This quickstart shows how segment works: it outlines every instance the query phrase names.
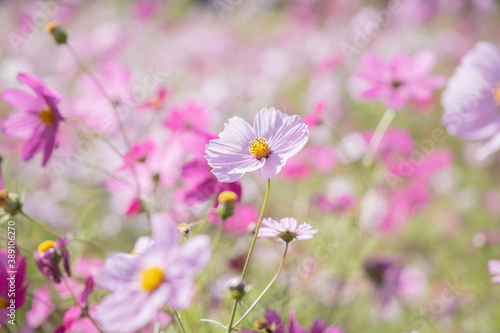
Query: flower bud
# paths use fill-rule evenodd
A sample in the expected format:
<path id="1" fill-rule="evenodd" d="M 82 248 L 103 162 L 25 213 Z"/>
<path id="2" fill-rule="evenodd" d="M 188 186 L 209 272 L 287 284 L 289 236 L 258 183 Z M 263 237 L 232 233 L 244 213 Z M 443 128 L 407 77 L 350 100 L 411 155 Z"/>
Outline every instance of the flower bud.
<path id="1" fill-rule="evenodd" d="M 3 216 L 8 215 L 12 216 L 21 211 L 22 205 L 22 201 L 17 194 L 9 193 L 8 193 L 7 189 L 4 189 L 0 191 L 0 216 Z"/>
<path id="2" fill-rule="evenodd" d="M 69 242 L 69 238 L 64 237 L 55 242 L 49 239 L 39 244 L 37 251 L 34 254 L 34 259 L 42 273 L 50 280 L 56 283 L 60 283 L 61 281 L 62 273 L 59 264 L 62 258 L 64 269 L 68 276 L 71 276 L 70 271 L 69 254 L 66 248 L 66 244 Z"/>
<path id="3" fill-rule="evenodd" d="M 52 21 L 52 22 L 47 23 L 45 27 L 46 32 L 50 35 L 51 35 L 53 39 L 56 44 L 65 44 L 67 41 L 67 33 L 61 28 L 57 22 Z"/>
<path id="4" fill-rule="evenodd" d="M 233 215 L 234 214 L 234 210 L 235 204 L 238 198 L 238 196 L 235 192 L 231 191 L 224 191 L 219 194 L 218 199 L 218 203 L 217 212 L 222 219 L 224 220 Z"/>
<path id="5" fill-rule="evenodd" d="M 235 277 L 231 279 L 226 283 L 233 299 L 241 300 L 246 293 L 248 292 L 248 288 L 245 281 L 239 277 Z"/>

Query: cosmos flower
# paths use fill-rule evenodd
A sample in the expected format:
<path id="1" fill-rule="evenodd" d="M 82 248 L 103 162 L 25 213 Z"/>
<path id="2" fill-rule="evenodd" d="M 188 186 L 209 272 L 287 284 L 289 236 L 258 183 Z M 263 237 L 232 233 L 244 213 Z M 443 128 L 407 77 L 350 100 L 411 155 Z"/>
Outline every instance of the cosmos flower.
<path id="1" fill-rule="evenodd" d="M 479 158 L 485 158 L 500 149 L 500 49 L 494 45 L 487 42 L 479 42 L 469 53 L 464 56 L 454 75 L 449 80 L 446 89 L 443 93 L 442 104 L 444 109 L 442 121 L 450 134 L 466 140 L 476 140 L 491 139 L 478 152 Z"/>
<path id="2" fill-rule="evenodd" d="M 433 76 L 429 75 L 437 60 L 435 54 L 429 51 L 422 51 L 412 57 L 406 54 L 395 54 L 387 63 L 375 54 L 371 53 L 366 54 L 363 58 L 363 70 L 355 75 L 352 82 L 356 94 L 360 94 L 360 98 L 370 101 L 381 101 L 385 103 L 387 108 L 391 108 L 397 111 L 402 109 L 411 101 L 419 103 L 425 103 L 430 101 L 433 97 L 434 90 L 441 88 L 445 82 L 444 76 Z"/>
<path id="3" fill-rule="evenodd" d="M 288 243 L 294 239 L 301 240 L 311 239 L 318 230 L 314 230 L 309 224 L 305 223 L 301 225 L 297 225 L 297 221 L 293 218 L 287 217 L 280 220 L 281 221 L 276 221 L 270 218 L 264 219 L 262 222 L 264 226 L 260 228 L 259 233 L 259 237 L 277 237 L 280 241 L 282 240 Z"/>
<path id="4" fill-rule="evenodd" d="M 47 240 L 39 244 L 37 251 L 34 254 L 34 258 L 40 270 L 47 278 L 56 283 L 60 283 L 61 281 L 62 273 L 59 264 L 62 258 L 64 269 L 69 277 L 70 275 L 69 253 L 66 248 L 66 243 L 67 245 L 70 239 L 64 237 L 55 242 L 51 240 Z"/>
<path id="5" fill-rule="evenodd" d="M 497 283 L 500 284 L 500 260 L 490 260 L 488 261 L 488 265 L 489 273 L 493 275 L 494 275 L 491 280 L 493 283 Z"/>
<path id="6" fill-rule="evenodd" d="M 163 306 L 171 306 L 178 310 L 188 308 L 194 293 L 194 277 L 201 272 L 208 263 L 211 255 L 210 238 L 204 235 L 195 236 L 179 247 L 179 234 L 174 224 L 167 215 L 159 213 L 152 215 L 151 221 L 154 239 L 161 239 L 161 242 L 156 242 L 143 253 L 134 258 L 122 257 L 119 264 L 115 259 L 113 264 L 106 263 L 103 270 L 103 274 L 97 279 L 100 286 L 111 287 L 112 294 L 104 298 L 97 309 L 96 318 L 104 330 L 109 332 L 126 331 L 134 331 L 148 324 Z"/>
<path id="7" fill-rule="evenodd" d="M 334 325 L 327 327 L 326 323 L 320 319 L 316 319 L 313 323 L 312 327 L 308 330 L 304 329 L 299 323 L 294 312 L 291 312 L 289 318 L 289 323 L 285 324 L 277 312 L 271 309 L 267 309 L 264 318 L 258 319 L 254 324 L 254 328 L 264 332 L 283 333 L 343 333 L 343 330 L 339 326 Z M 241 333 L 248 333 L 255 332 L 255 330 L 242 329 Z"/>
<path id="8" fill-rule="evenodd" d="M 26 295 L 28 288 L 28 284 L 25 284 L 26 272 L 26 258 L 21 256 L 16 247 L 15 252 L 15 267 L 12 267 L 10 262 L 8 261 L 12 259 L 11 249 L 8 251 L 4 249 L 0 249 L 0 323 L 5 323 L 10 318 L 8 315 L 24 305 Z M 8 290 L 15 289 L 15 294 L 14 294 Z M 15 274 L 12 273 L 13 270 Z"/>
<path id="9" fill-rule="evenodd" d="M 23 160 L 28 161 L 36 154 L 43 149 L 43 156 L 42 165 L 45 166 L 48 162 L 56 145 L 56 139 L 58 132 L 60 122 L 64 120 L 57 107 L 60 100 L 60 95 L 53 91 L 49 90 L 39 78 L 33 75 L 22 73 L 18 75 L 18 81 L 27 85 L 32 89 L 35 95 L 29 93 L 18 89 L 6 89 L 2 94 L 2 99 L 12 107 L 24 110 L 24 112 L 14 113 L 2 121 L 1 126 L 5 135 L 16 138 L 27 139 L 21 153 Z"/>
<path id="10" fill-rule="evenodd" d="M 273 108 L 263 108 L 255 117 L 253 127 L 240 117 L 233 117 L 224 125 L 224 129 L 219 135 L 218 139 L 211 140 L 207 146 L 205 158 L 212 169 L 212 173 L 222 182 L 233 182 L 239 179 L 247 172 L 254 171 L 260 169 L 263 178 L 268 179 L 276 175 L 286 163 L 287 159 L 297 154 L 305 145 L 310 134 L 307 127 L 299 116 L 289 116 Z"/>

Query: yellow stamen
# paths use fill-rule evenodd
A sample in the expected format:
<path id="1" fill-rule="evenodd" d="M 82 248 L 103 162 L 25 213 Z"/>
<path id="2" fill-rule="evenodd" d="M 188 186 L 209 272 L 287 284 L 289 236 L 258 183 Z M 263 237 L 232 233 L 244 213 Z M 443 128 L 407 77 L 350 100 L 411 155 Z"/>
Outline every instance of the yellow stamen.
<path id="1" fill-rule="evenodd" d="M 0 298 L 0 310 L 7 308 L 8 302 L 5 298 L 1 297 Z"/>
<path id="2" fill-rule="evenodd" d="M 159 268 L 155 267 L 153 267 L 143 271 L 142 274 L 141 284 L 142 288 L 148 292 L 151 292 L 155 290 L 161 283 L 163 279 L 164 275 L 163 271 Z"/>
<path id="3" fill-rule="evenodd" d="M 54 247 L 55 246 L 55 242 L 51 240 L 47 240 L 39 244 L 38 248 L 38 252 L 41 253 L 45 251 Z"/>
<path id="4" fill-rule="evenodd" d="M 48 124 L 52 124 L 54 120 L 54 115 L 52 112 L 49 108 L 46 108 L 39 113 L 39 116 L 43 123 Z"/>
<path id="5" fill-rule="evenodd" d="M 50 21 L 52 22 L 47 23 L 45 27 L 45 31 L 49 34 L 50 34 L 56 29 L 59 27 L 58 23 L 54 21 Z"/>
<path id="6" fill-rule="evenodd" d="M 224 204 L 228 204 L 235 203 L 238 197 L 238 196 L 235 192 L 231 191 L 224 191 L 220 193 L 218 197 L 218 202 Z"/>
<path id="7" fill-rule="evenodd" d="M 265 138 L 256 138 L 256 139 L 250 142 L 248 148 L 252 155 L 255 159 L 259 159 L 267 157 L 271 152 L 268 144 Z"/>
<path id="8" fill-rule="evenodd" d="M 500 106 L 500 87 L 499 87 L 495 90 L 494 94 L 495 100 L 498 106 L 499 104 Z"/>

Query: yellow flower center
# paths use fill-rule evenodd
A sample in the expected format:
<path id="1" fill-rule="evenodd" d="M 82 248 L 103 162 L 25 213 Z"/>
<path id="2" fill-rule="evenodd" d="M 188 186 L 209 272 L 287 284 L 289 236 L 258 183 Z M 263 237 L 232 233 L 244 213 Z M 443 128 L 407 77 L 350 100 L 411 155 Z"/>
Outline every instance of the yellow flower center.
<path id="1" fill-rule="evenodd" d="M 45 27 L 45 31 L 50 34 L 51 33 L 59 27 L 58 23 L 54 21 L 50 21 L 52 22 L 47 23 Z"/>
<path id="2" fill-rule="evenodd" d="M 53 123 L 54 119 L 54 115 L 50 109 L 48 108 L 46 108 L 39 113 L 39 116 L 43 123 L 47 124 L 49 125 Z"/>
<path id="3" fill-rule="evenodd" d="M 1 297 L 0 298 L 0 310 L 3 309 L 7 308 L 8 302 L 5 298 Z"/>
<path id="4" fill-rule="evenodd" d="M 141 284 L 142 288 L 148 292 L 151 292 L 155 290 L 161 283 L 163 279 L 164 275 L 163 271 L 159 268 L 157 267 L 153 267 L 143 271 L 142 274 Z"/>
<path id="5" fill-rule="evenodd" d="M 41 253 L 49 249 L 54 247 L 55 246 L 55 242 L 51 240 L 47 240 L 39 244 L 38 248 L 38 252 Z"/>
<path id="6" fill-rule="evenodd" d="M 498 105 L 500 105 L 500 87 L 498 87 L 494 92 L 494 97 L 497 104 Z"/>
<path id="7" fill-rule="evenodd" d="M 268 144 L 265 138 L 256 138 L 256 139 L 250 142 L 248 148 L 252 155 L 255 159 L 260 159 L 269 156 L 270 152 L 271 152 Z"/>
<path id="8" fill-rule="evenodd" d="M 220 193 L 218 197 L 218 202 L 221 203 L 225 204 L 237 202 L 236 201 L 238 197 L 238 196 L 235 192 L 231 191 L 224 191 Z"/>

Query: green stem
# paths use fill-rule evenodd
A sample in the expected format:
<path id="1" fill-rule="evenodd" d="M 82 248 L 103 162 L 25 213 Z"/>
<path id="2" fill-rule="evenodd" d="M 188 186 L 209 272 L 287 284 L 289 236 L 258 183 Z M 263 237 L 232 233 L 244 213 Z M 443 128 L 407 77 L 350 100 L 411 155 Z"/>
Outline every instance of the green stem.
<path id="1" fill-rule="evenodd" d="M 54 237 L 58 238 L 58 239 L 63 237 L 63 236 L 53 231 L 41 224 L 36 221 L 29 216 L 23 211 L 21 209 L 20 214 L 31 223 L 37 227 L 41 229 Z"/>
<path id="2" fill-rule="evenodd" d="M 171 306 L 174 313 L 183 333 L 186 333 L 185 329 L 178 313 L 173 306 Z"/>
<path id="3" fill-rule="evenodd" d="M 369 145 L 366 152 L 362 162 L 365 167 L 370 167 L 372 164 L 377 151 L 382 140 L 389 126 L 397 113 L 392 109 L 390 108 L 385 111 L 374 132 L 370 140 Z"/>
<path id="4" fill-rule="evenodd" d="M 214 238 L 214 240 L 212 246 L 212 254 L 214 253 L 219 243 L 224 229 L 226 224 L 226 219 L 224 218 L 217 231 L 217 233 Z"/>
<path id="5" fill-rule="evenodd" d="M 228 327 L 227 333 L 231 333 L 233 329 L 233 324 L 237 308 L 239 301 L 240 300 L 235 300 L 232 311 L 230 321 Z"/>
<path id="6" fill-rule="evenodd" d="M 268 179 L 267 184 L 267 188 L 263 204 L 257 225 L 251 245 L 242 271 L 241 278 L 243 281 L 246 274 L 249 264 L 257 239 L 260 228 L 269 197 L 270 187 L 270 179 Z M 228 327 L 227 333 L 231 333 L 233 329 L 233 323 L 237 308 L 239 302 L 236 298 L 235 300 L 233 308 Z"/>
<path id="7" fill-rule="evenodd" d="M 283 268 L 285 263 L 288 247 L 288 243 L 287 241 L 285 248 L 282 260 L 280 266 L 278 270 L 273 278 L 267 286 L 262 292 L 259 296 L 245 313 L 234 325 L 234 326 L 238 326 L 248 315 L 251 311 L 257 304 L 268 291 L 277 279 Z"/>
<path id="8" fill-rule="evenodd" d="M 267 186 L 267 188 L 263 205 L 261 211 L 257 226 L 255 232 L 247 258 L 241 275 L 241 279 L 243 280 L 246 274 L 249 264 L 257 239 L 259 231 L 263 218 L 264 213 L 266 208 L 269 196 L 270 188 L 270 179 L 268 179 Z"/>

